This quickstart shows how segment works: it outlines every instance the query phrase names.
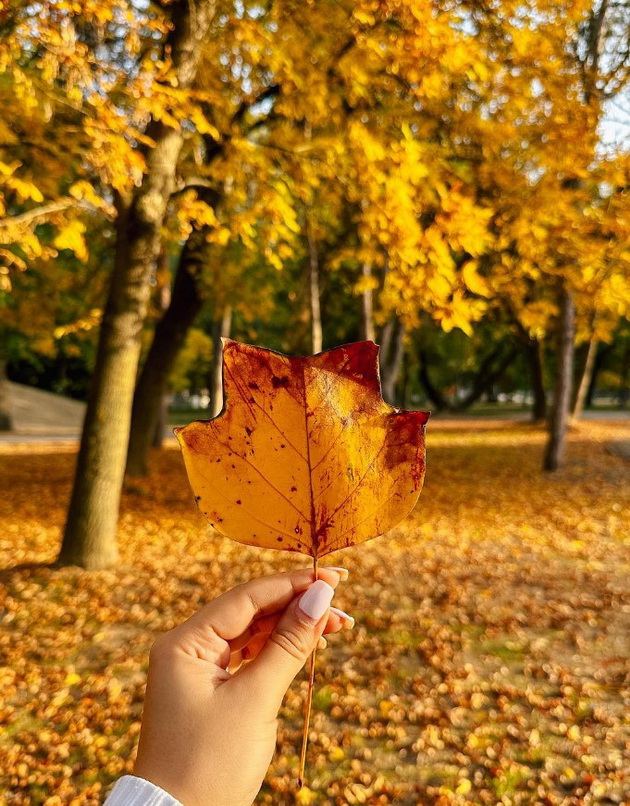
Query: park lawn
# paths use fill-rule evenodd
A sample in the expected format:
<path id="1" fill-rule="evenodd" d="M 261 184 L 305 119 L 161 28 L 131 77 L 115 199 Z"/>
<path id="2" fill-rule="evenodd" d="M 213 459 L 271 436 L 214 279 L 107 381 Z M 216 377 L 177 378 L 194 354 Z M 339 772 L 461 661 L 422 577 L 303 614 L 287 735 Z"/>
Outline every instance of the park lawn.
<path id="1" fill-rule="evenodd" d="M 309 787 L 294 795 L 306 683 L 303 675 L 292 687 L 283 706 L 276 759 L 257 802 L 279 804 L 447 804 L 451 803 L 574 804 L 630 802 L 630 695 L 629 680 L 630 464 L 606 451 L 606 442 L 630 439 L 630 428 L 620 423 L 583 424 L 571 433 L 566 468 L 550 476 L 539 472 L 544 432 L 527 425 L 447 422 L 429 424 L 426 485 L 414 514 L 386 537 L 326 558 L 350 568 L 350 581 L 339 588 L 335 603 L 355 616 L 357 627 L 330 638 L 328 649 L 320 653 L 308 764 Z M 0 608 L 0 804 L 98 804 L 116 777 L 130 770 L 139 727 L 148 650 L 155 635 L 172 627 L 222 591 L 254 576 L 309 564 L 307 558 L 241 546 L 211 532 L 194 505 L 177 450 L 156 452 L 152 479 L 130 485 L 124 495 L 120 528 L 121 566 L 99 573 L 46 567 L 58 549 L 74 461 L 73 446 L 8 447 L 0 458 L 0 476 L 8 480 L 0 504 Z"/>

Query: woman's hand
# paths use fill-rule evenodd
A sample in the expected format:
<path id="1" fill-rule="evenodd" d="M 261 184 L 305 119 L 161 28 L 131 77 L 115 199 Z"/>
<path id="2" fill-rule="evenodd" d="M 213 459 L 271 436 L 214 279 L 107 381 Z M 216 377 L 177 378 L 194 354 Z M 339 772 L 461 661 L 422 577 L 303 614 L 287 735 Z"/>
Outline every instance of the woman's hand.
<path id="1" fill-rule="evenodd" d="M 275 750 L 278 710 L 289 685 L 325 633 L 337 632 L 344 626 L 352 626 L 353 620 L 341 611 L 329 607 L 336 585 L 347 577 L 346 569 L 320 568 L 316 583 L 311 568 L 253 580 L 225 593 L 175 629 L 158 638 L 151 650 L 146 695 L 135 774 L 163 788 L 186 806 L 250 806 L 259 791 Z"/>

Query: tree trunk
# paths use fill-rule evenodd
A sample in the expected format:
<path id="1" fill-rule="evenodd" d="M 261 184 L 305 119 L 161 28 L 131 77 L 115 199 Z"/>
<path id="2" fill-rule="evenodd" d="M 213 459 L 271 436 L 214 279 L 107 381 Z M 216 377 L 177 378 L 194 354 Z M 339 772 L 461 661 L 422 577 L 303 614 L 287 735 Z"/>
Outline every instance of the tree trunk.
<path id="1" fill-rule="evenodd" d="M 204 264 L 205 227 L 191 234 L 181 253 L 171 295 L 170 305 L 156 327 L 153 341 L 136 387 L 133 404 L 126 474 L 133 476 L 146 476 L 148 472 L 148 459 L 160 417 L 164 397 L 167 393 L 168 379 L 190 328 L 202 307 L 204 299 L 198 288 L 198 278 Z"/>
<path id="2" fill-rule="evenodd" d="M 223 373 L 222 350 L 222 338 L 229 338 L 231 330 L 232 318 L 232 305 L 226 304 L 221 318 L 216 320 L 213 335 L 213 360 L 211 376 L 211 416 L 216 417 L 222 410 L 224 401 L 223 398 Z"/>
<path id="3" fill-rule="evenodd" d="M 385 364 L 390 353 L 393 334 L 395 328 L 396 318 L 392 315 L 389 320 L 385 324 L 381 330 L 379 341 L 380 342 L 379 359 L 381 374 L 383 374 Z"/>
<path id="4" fill-rule="evenodd" d="M 159 413 L 152 442 L 151 447 L 155 449 L 161 449 L 163 445 L 168 419 L 168 413 L 170 396 L 168 392 L 167 392 L 162 395 L 159 407 Z"/>
<path id="5" fill-rule="evenodd" d="M 370 287 L 365 287 L 361 294 L 362 304 L 361 312 L 362 336 L 364 340 L 376 341 L 373 313 L 373 289 Z M 365 278 L 371 278 L 372 274 L 372 266 L 368 263 L 362 263 L 362 276 Z"/>
<path id="6" fill-rule="evenodd" d="M 531 337 L 523 332 L 523 343 L 529 367 L 531 386 L 533 394 L 532 422 L 542 422 L 546 420 L 547 416 L 547 399 L 544 381 L 544 366 L 543 345 L 541 341 L 535 338 Z"/>
<path id="7" fill-rule="evenodd" d="M 7 362 L 4 358 L 0 357 L 0 432 L 5 432 L 13 430 L 13 425 L 10 406 L 8 383 L 6 371 Z"/>
<path id="8" fill-rule="evenodd" d="M 630 347 L 626 347 L 624 354 L 620 376 L 620 383 L 618 395 L 618 408 L 622 409 L 625 408 L 630 397 L 630 393 L 628 381 L 630 374 Z"/>
<path id="9" fill-rule="evenodd" d="M 575 323 L 575 314 L 572 296 L 568 289 L 563 288 L 561 296 L 561 314 L 558 337 L 556 379 L 554 393 L 553 408 L 549 425 L 549 436 L 543 463 L 543 469 L 547 471 L 555 471 L 561 466 L 564 452 L 571 400 L 571 391 L 573 371 L 573 347 Z"/>
<path id="10" fill-rule="evenodd" d="M 504 346 L 500 346 L 484 359 L 479 370 L 476 374 L 471 391 L 460 401 L 454 406 L 454 410 L 461 411 L 467 409 L 481 398 L 486 391 L 490 397 L 493 393 L 493 388 L 514 360 L 519 352 L 517 348 L 513 346 L 497 364 Z"/>
<path id="11" fill-rule="evenodd" d="M 604 364 L 606 357 L 611 351 L 614 345 L 613 343 L 610 344 L 600 344 L 596 353 L 592 374 L 590 379 L 585 401 L 585 407 L 592 408 L 594 404 L 594 394 L 596 390 L 597 378 Z"/>
<path id="12" fill-rule="evenodd" d="M 409 394 L 411 378 L 410 369 L 411 358 L 410 354 L 410 350 L 405 350 L 403 355 L 402 364 L 402 375 L 400 383 L 400 395 L 401 407 L 408 410 L 409 404 Z"/>
<path id="13" fill-rule="evenodd" d="M 451 406 L 448 400 L 444 397 L 439 389 L 435 386 L 430 377 L 428 367 L 428 359 L 427 354 L 424 350 L 420 350 L 419 355 L 420 364 L 419 373 L 420 381 L 426 393 L 429 400 L 436 408 L 439 411 L 451 410 Z"/>
<path id="14" fill-rule="evenodd" d="M 387 324 L 385 330 L 385 347 L 381 347 L 380 360 L 381 383 L 383 399 L 394 406 L 396 385 L 401 366 L 404 353 L 404 338 L 405 332 L 404 327 L 398 319 L 391 319 L 391 329 L 387 330 Z"/>
<path id="15" fill-rule="evenodd" d="M 118 211 L 115 264 L 100 332 L 96 363 L 86 413 L 72 494 L 58 563 L 80 565 L 90 569 L 106 567 L 118 561 L 116 530 L 127 453 L 133 396 L 140 354 L 141 337 L 150 291 L 150 283 L 160 245 L 160 232 L 163 225 L 169 200 L 175 187 L 176 168 L 184 140 L 184 131 L 171 128 L 160 121 L 151 120 L 145 133 L 155 145 L 145 151 L 146 169 L 142 183 L 125 203 L 118 199 Z M 214 0 L 178 0 L 171 5 L 171 27 L 164 44 L 164 58 L 170 57 L 179 90 L 189 89 L 195 79 L 202 50 L 214 11 Z"/>
<path id="16" fill-rule="evenodd" d="M 460 401 L 454 403 L 447 399 L 431 380 L 429 373 L 427 355 L 425 351 L 420 351 L 420 381 L 430 401 L 440 411 L 456 412 L 465 410 L 475 403 L 487 392 L 491 392 L 493 387 L 500 379 L 518 354 L 518 348 L 514 346 L 500 359 L 504 346 L 500 346 L 484 359 L 475 377 L 471 391 Z"/>
<path id="17" fill-rule="evenodd" d="M 576 420 L 581 417 L 594 368 L 598 345 L 598 339 L 593 335 L 589 341 L 588 347 L 580 379 L 574 399 L 572 409 L 572 418 Z"/>
<path id="18" fill-rule="evenodd" d="M 321 316 L 320 290 L 319 275 L 320 270 L 317 246 L 310 226 L 307 220 L 306 228 L 309 253 L 309 297 L 311 329 L 311 350 L 313 355 L 321 352 L 323 348 L 322 321 Z"/>

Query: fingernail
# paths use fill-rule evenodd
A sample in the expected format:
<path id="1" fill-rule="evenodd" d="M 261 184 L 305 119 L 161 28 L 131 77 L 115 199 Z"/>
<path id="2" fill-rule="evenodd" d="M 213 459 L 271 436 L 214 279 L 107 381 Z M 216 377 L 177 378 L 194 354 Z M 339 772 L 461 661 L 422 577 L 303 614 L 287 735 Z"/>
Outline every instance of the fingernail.
<path id="1" fill-rule="evenodd" d="M 348 569 L 341 567 L 325 566 L 326 570 L 331 570 L 337 572 L 341 576 L 341 581 L 345 581 L 348 579 L 349 573 Z"/>
<path id="2" fill-rule="evenodd" d="M 328 644 L 327 640 L 323 637 L 323 636 L 319 638 L 317 646 L 317 649 L 322 650 L 326 648 Z"/>
<path id="3" fill-rule="evenodd" d="M 344 623 L 344 628 L 350 629 L 354 626 L 355 622 L 354 618 L 340 609 L 335 607 L 330 606 L 330 610 L 335 613 L 341 618 Z"/>
<path id="4" fill-rule="evenodd" d="M 311 620 L 318 621 L 327 611 L 334 594 L 334 589 L 322 580 L 317 580 L 310 586 L 300 599 L 298 605 L 298 609 Z"/>

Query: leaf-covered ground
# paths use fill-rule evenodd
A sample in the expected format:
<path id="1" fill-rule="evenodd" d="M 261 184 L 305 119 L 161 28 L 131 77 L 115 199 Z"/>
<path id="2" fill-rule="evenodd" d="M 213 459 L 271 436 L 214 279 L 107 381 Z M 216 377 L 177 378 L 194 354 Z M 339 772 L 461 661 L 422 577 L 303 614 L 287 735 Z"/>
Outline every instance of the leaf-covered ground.
<path id="1" fill-rule="evenodd" d="M 356 630 L 330 637 L 328 650 L 320 654 L 309 757 L 309 787 L 294 795 L 306 680 L 294 683 L 283 708 L 278 752 L 258 803 L 314 804 L 577 804 L 630 802 L 630 585 L 630 464 L 606 451 L 604 443 L 630 438 L 628 426 L 584 424 L 571 434 L 567 469 L 547 477 L 539 471 L 544 434 L 533 428 L 496 423 L 496 427 L 436 423 L 428 429 L 428 478 L 415 514 L 388 536 L 327 558 L 350 569 L 352 578 L 340 588 L 335 602 L 357 618 Z M 6 480 L 0 504 L 1 567 L 27 566 L 0 573 L 0 801 L 9 804 L 98 804 L 118 775 L 130 770 L 139 727 L 148 650 L 155 635 L 177 624 L 218 593 L 253 576 L 307 564 L 305 557 L 243 547 L 209 532 L 193 503 L 178 451 L 166 450 L 154 455 L 154 477 L 125 491 L 120 531 L 123 566 L 102 572 L 47 568 L 57 551 L 74 460 L 71 446 L 12 447 L 0 459 L 0 476 Z"/>

